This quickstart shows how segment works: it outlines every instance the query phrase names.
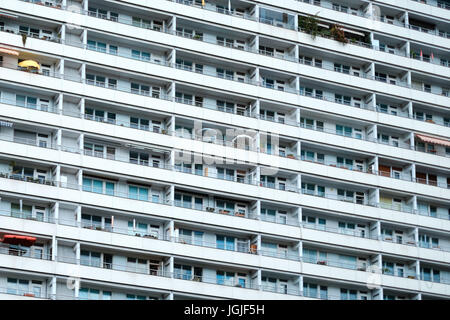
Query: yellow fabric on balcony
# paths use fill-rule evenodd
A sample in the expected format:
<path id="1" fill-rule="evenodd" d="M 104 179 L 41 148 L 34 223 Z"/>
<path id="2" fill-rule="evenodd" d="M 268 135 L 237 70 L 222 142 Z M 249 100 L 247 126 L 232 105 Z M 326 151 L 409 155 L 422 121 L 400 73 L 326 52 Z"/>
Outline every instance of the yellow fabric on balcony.
<path id="1" fill-rule="evenodd" d="M 37 68 L 38 70 L 40 69 L 40 65 L 35 61 L 31 60 L 25 60 L 23 61 L 18 64 L 21 67 L 31 68 L 29 67 Z"/>

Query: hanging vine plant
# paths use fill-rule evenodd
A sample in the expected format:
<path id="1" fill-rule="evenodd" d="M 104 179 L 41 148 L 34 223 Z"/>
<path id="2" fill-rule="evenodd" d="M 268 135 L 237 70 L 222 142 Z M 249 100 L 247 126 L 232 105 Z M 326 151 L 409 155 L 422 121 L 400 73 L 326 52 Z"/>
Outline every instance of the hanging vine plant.
<path id="1" fill-rule="evenodd" d="M 335 24 L 331 27 L 330 32 L 333 38 L 337 41 L 345 44 L 348 43 L 348 39 L 346 38 L 345 33 L 339 25 Z"/>
<path id="2" fill-rule="evenodd" d="M 23 46 L 25 46 L 27 39 L 27 35 L 26 34 L 22 34 L 22 38 Z"/>

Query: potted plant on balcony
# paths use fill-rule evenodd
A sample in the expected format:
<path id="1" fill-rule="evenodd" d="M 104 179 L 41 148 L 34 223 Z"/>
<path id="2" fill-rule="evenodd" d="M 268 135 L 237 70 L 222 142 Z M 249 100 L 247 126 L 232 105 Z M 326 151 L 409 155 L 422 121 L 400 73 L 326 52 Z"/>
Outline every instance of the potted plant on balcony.
<path id="1" fill-rule="evenodd" d="M 293 154 L 289 154 L 288 153 L 287 158 L 294 159 L 295 159 L 295 158 Z"/>
<path id="2" fill-rule="evenodd" d="M 27 39 L 27 35 L 26 34 L 22 34 L 22 40 L 23 46 L 25 46 Z"/>
<path id="3" fill-rule="evenodd" d="M 305 32 L 310 34 L 312 38 L 313 39 L 317 38 L 316 37 L 319 33 L 319 28 L 318 23 L 319 25 L 319 20 L 317 17 L 318 12 L 313 16 L 299 16 L 298 19 L 298 24 L 299 28 L 304 30 Z"/>
<path id="4" fill-rule="evenodd" d="M 348 43 L 348 39 L 346 38 L 344 30 L 337 24 L 335 24 L 331 27 L 330 31 L 331 35 L 334 39 L 335 40 L 344 44 Z"/>

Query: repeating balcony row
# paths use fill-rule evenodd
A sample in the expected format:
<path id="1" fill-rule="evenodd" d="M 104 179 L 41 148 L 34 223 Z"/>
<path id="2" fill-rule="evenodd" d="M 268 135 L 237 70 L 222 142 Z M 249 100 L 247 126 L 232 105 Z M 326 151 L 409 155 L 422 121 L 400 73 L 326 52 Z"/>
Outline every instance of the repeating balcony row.
<path id="1" fill-rule="evenodd" d="M 182 163 L 176 163 L 170 166 L 165 160 L 161 162 L 161 155 L 156 162 L 150 153 L 136 149 L 136 151 L 128 150 L 126 156 L 120 151 L 116 156 L 116 147 L 110 147 L 99 144 L 98 139 L 93 143 L 89 143 L 89 139 L 86 137 L 83 149 L 63 144 L 55 145 L 46 139 L 42 138 L 30 139 L 19 135 L 22 131 L 15 130 L 13 135 L 2 135 L 1 140 L 31 145 L 74 153 L 82 154 L 97 157 L 129 163 L 156 167 L 168 170 L 179 171 L 186 173 L 208 177 L 238 182 L 251 185 L 272 188 L 284 191 L 288 191 L 312 195 L 367 205 L 376 206 L 380 206 L 392 209 L 411 213 L 414 212 L 424 213 L 423 209 L 416 211 L 413 205 L 407 205 L 403 203 L 399 206 L 397 202 L 393 204 L 388 204 L 385 199 L 379 203 L 375 201 L 369 201 L 364 194 L 366 192 L 349 191 L 345 191 L 347 186 L 342 186 L 344 191 L 342 195 L 327 192 L 325 187 L 317 187 L 305 178 L 305 183 L 302 182 L 301 190 L 298 180 L 298 174 L 278 172 L 276 177 L 262 175 L 255 171 L 256 176 L 246 169 L 243 174 L 238 170 L 236 175 L 236 170 L 223 167 L 221 171 L 213 165 L 210 169 L 212 171 L 207 173 L 207 169 L 203 170 L 204 166 L 200 164 L 193 166 L 191 162 L 186 162 L 185 158 Z M 425 210 L 426 215 L 437 216 L 447 219 L 447 214 L 438 213 L 435 207 L 434 211 Z M 432 180 L 428 180 L 428 184 L 433 185 L 437 185 L 437 181 Z M 384 169 L 376 173 L 382 176 L 386 175 Z M 354 195 L 350 199 L 344 194 L 350 193 Z M 234 147 L 243 148 L 239 143 Z M 233 172 L 232 177 L 228 172 Z M 418 183 L 423 183 L 419 179 Z M 304 159 L 309 160 L 306 156 Z M 101 150 L 97 148 L 101 146 Z M 311 184 L 314 188 L 310 188 Z"/>
<path id="2" fill-rule="evenodd" d="M 158 25 L 158 27 L 150 28 L 153 30 L 172 33 L 179 35 L 185 36 L 200 40 L 204 40 L 202 35 L 195 36 L 192 34 L 186 33 L 183 31 L 178 31 L 166 30 Z M 436 59 L 431 59 L 426 57 L 420 56 L 414 56 L 414 58 L 426 61 L 434 61 L 439 64 Z M 228 42 L 224 40 L 218 40 L 213 43 L 222 45 L 229 46 Z M 141 26 L 142 23 L 134 23 L 136 22 L 131 20 L 123 23 L 135 26 Z M 269 53 L 265 50 L 261 48 L 257 50 L 249 49 L 253 52 L 265 54 Z M 359 72 L 359 76 L 368 78 L 377 79 L 375 76 L 366 76 L 362 73 Z M 302 60 L 294 57 L 292 60 L 289 56 L 288 60 L 302 62 Z M 89 15 L 94 16 L 99 16 L 98 11 L 94 12 L 90 12 Z M 242 45 L 244 46 L 239 46 L 239 49 L 244 50 L 246 49 L 247 45 Z M 116 18 L 111 20 L 114 21 L 119 22 L 121 18 Z M 275 57 L 279 55 L 269 54 Z M 444 58 L 444 65 L 446 65 L 446 61 Z M 143 28 L 149 28 L 150 26 L 146 26 Z M 234 48 L 234 45 L 230 46 Z M 206 37 L 205 40 L 206 42 Z"/>
<path id="3" fill-rule="evenodd" d="M 297 151 L 283 148 L 275 146 L 270 147 L 268 142 L 267 149 L 265 146 L 260 149 L 255 149 L 253 145 L 242 144 L 235 141 L 219 140 L 215 135 L 211 137 L 209 136 L 189 134 L 180 130 L 170 131 L 166 129 L 162 126 L 159 120 L 157 126 L 154 121 L 149 121 L 148 124 L 139 123 L 139 121 L 128 122 L 123 120 L 117 121 L 111 118 L 105 119 L 103 112 L 103 117 L 98 117 L 93 114 L 82 114 L 76 113 L 64 112 L 62 114 L 77 117 L 84 117 L 85 119 L 104 122 L 110 124 L 118 125 L 130 128 L 138 129 L 155 133 L 175 135 L 181 137 L 238 148 L 243 148 L 249 150 L 258 150 L 267 154 L 283 157 L 302 160 L 339 168 L 344 168 L 348 170 L 378 175 L 402 180 L 415 182 L 443 188 L 448 188 L 448 182 L 443 181 L 441 177 L 432 179 L 431 176 L 427 180 L 427 174 L 422 178 L 422 173 L 414 172 L 414 175 L 401 172 L 387 172 L 383 167 L 376 168 L 364 165 L 362 161 L 355 164 L 354 160 L 350 165 L 348 160 L 337 162 L 328 157 L 315 158 L 315 153 L 311 158 L 311 152 L 305 146 L 306 151 L 302 149 L 300 158 L 297 155 Z M 84 150 L 71 147 L 62 143 L 60 148 L 67 151 L 81 153 L 88 155 L 144 165 L 150 165 L 149 156 L 145 157 L 141 152 L 133 152 L 137 155 L 128 157 L 116 155 L 116 147 L 108 147 L 108 143 L 105 139 L 104 145 L 100 145 L 98 140 L 95 144 L 96 148 L 101 146 L 101 151 L 96 151 L 91 147 L 84 146 Z M 214 176 L 214 174 L 208 174 L 209 177 L 221 178 L 244 183 L 256 184 L 263 184 L 268 187 L 284 189 L 295 191 L 297 187 L 284 183 L 282 187 L 268 181 L 250 180 L 244 178 L 230 177 L 224 173 L 222 176 Z M 192 170 L 192 164 L 186 163 L 173 166 L 172 167 L 165 163 L 157 165 L 170 170 L 176 170 L 203 175 L 203 169 L 199 170 Z M 0 102 L 7 104 L 33 109 L 37 109 L 37 105 L 33 103 L 18 103 L 18 100 L 10 100 L 3 98 Z M 37 145 L 41 144 L 40 139 L 33 139 L 23 142 L 33 145 Z M 47 104 L 46 108 L 38 108 L 42 111 L 57 113 L 58 109 L 50 108 L 49 109 Z M 312 129 L 310 125 L 302 125 L 301 127 Z M 335 131 L 330 133 L 344 135 L 345 134 Z M 22 140 L 19 136 L 14 139 L 18 142 Z M 107 154 L 103 153 L 106 149 L 110 150 Z M 316 128 L 317 130 L 324 131 L 323 129 Z M 107 117 L 112 117 L 110 112 Z M 57 149 L 58 146 L 51 147 Z"/>
<path id="4" fill-rule="evenodd" d="M 86 45 L 65 40 L 61 42 L 67 45 L 79 47 L 113 55 L 140 60 L 141 61 L 171 67 L 215 77 L 259 86 L 272 89 L 298 94 L 298 88 L 293 88 L 291 83 L 296 83 L 289 80 L 290 85 L 285 84 L 286 80 L 275 79 L 270 76 L 261 75 L 262 80 L 254 80 L 250 79 L 250 75 L 243 72 L 236 72 L 220 68 L 216 68 L 215 72 L 212 71 L 213 67 L 196 64 L 195 69 L 192 62 L 177 58 L 175 63 L 170 63 L 160 59 L 150 59 L 151 53 L 145 54 L 135 50 L 133 52 L 122 53 L 116 46 L 114 50 L 110 49 L 108 53 L 105 46 L 99 46 L 101 42 L 92 41 Z M 353 76 L 380 81 L 391 85 L 395 85 L 419 90 L 425 92 L 448 96 L 448 91 L 447 89 L 428 84 L 409 84 L 405 82 L 394 80 L 389 76 L 390 81 L 387 81 L 387 74 L 375 72 L 373 76 L 360 71 L 354 72 L 346 71 L 345 66 L 342 69 L 342 65 L 338 64 L 339 68 L 331 65 L 319 63 L 316 61 L 313 65 L 312 60 L 307 60 L 303 57 L 299 62 L 309 66 L 322 68 L 323 69 L 342 73 Z M 359 103 L 358 107 L 370 109 L 377 109 L 374 105 Z M 259 78 L 259 69 L 257 69 L 251 77 Z M 305 90 L 300 87 L 300 94 Z M 317 94 L 317 98 L 323 98 L 321 95 Z M 135 51 L 139 54 L 133 53 Z"/>
<path id="5" fill-rule="evenodd" d="M 260 8 L 258 18 L 255 14 L 251 15 L 247 14 L 245 10 L 230 10 L 221 6 L 208 3 L 208 5 L 203 5 L 200 3 L 193 0 L 168 0 L 168 1 L 182 4 L 220 13 L 250 20 L 257 21 L 279 27 L 294 30 L 295 26 L 294 20 L 296 16 L 289 13 L 269 10 Z M 418 26 L 404 23 L 396 21 L 395 25 L 422 32 L 443 37 L 450 37 L 450 32 L 447 36 L 447 32 L 439 30 L 433 30 Z M 329 2 L 326 3 L 319 0 L 311 0 L 303 1 L 297 0 L 295 1 L 310 3 L 329 9 Z M 349 14 L 353 14 L 355 10 L 343 10 L 347 7 L 337 4 L 333 4 L 332 8 L 334 11 L 345 12 Z M 392 24 L 390 20 L 379 17 L 378 20 L 388 24 Z M 360 14 L 359 16 L 367 18 L 370 15 Z M 285 14 L 288 18 L 283 18 Z M 441 1 L 439 2 L 442 4 L 445 2 Z M 445 5 L 441 5 L 440 7 L 445 7 Z M 253 10 L 254 13 L 257 10 Z"/>
<path id="6" fill-rule="evenodd" d="M 181 226 L 176 222 L 174 226 L 175 232 L 175 237 L 169 231 L 161 232 L 160 222 L 151 222 L 141 218 L 132 220 L 119 216 L 111 216 L 110 218 L 83 213 L 83 208 L 81 212 L 81 220 L 77 221 L 59 216 L 55 218 L 47 213 L 45 207 L 11 203 L 11 210 L 0 210 L 0 215 L 8 217 L 32 220 L 51 223 L 57 223 L 62 225 L 127 235 L 172 242 L 249 254 L 254 254 L 283 259 L 299 261 L 363 271 L 370 271 L 365 258 L 344 254 L 342 260 L 338 254 L 329 249 L 322 249 L 319 257 L 307 256 L 302 258 L 294 245 L 289 244 L 284 245 L 263 235 L 260 239 L 256 236 L 252 238 L 230 235 L 224 236 L 228 232 L 223 230 L 217 231 L 206 231 L 190 227 L 191 231 Z M 392 242 L 388 236 L 387 229 L 383 229 L 383 234 L 381 238 L 376 236 L 366 236 L 370 233 L 353 232 L 349 229 L 335 229 L 320 224 L 317 230 L 342 234 L 346 236 L 353 236 L 362 238 Z M 426 240 L 426 234 L 420 234 L 419 248 L 430 248 L 438 250 L 449 251 L 446 246 L 432 247 Z M 415 241 L 399 240 L 397 244 L 415 245 Z M 304 219 L 303 227 L 311 228 L 310 219 Z M 303 255 L 309 254 L 311 250 L 303 251 Z M 348 258 L 355 261 L 347 262 L 344 258 Z M 304 243 L 304 248 L 312 245 Z M 128 227 L 123 227 L 128 222 Z"/>
<path id="7" fill-rule="evenodd" d="M 95 184 L 92 188 L 92 182 L 89 176 L 83 179 L 83 185 L 64 182 L 58 182 L 41 174 L 37 179 L 34 175 L 25 174 L 22 167 L 20 173 L 12 173 L 6 172 L 2 173 L 2 178 L 7 178 L 56 186 L 61 186 L 65 188 L 80 190 L 131 199 L 147 201 L 164 204 L 173 204 L 177 206 L 198 210 L 210 213 L 216 213 L 248 218 L 253 219 L 257 219 L 258 215 L 253 212 L 247 212 L 247 209 L 242 210 L 211 206 L 211 204 L 196 203 L 195 206 L 191 203 L 186 203 L 183 199 L 181 194 L 178 201 L 175 193 L 175 201 L 171 202 L 170 197 L 166 198 L 163 192 L 159 194 L 152 190 L 152 198 L 148 194 L 148 189 L 144 188 L 134 188 L 138 190 L 142 189 L 143 194 L 138 194 L 139 192 L 132 191 L 130 187 L 128 192 L 118 186 L 114 187 L 115 183 L 107 183 L 106 190 L 102 180 L 97 181 L 101 183 L 101 188 Z M 353 197 L 349 197 L 349 191 L 344 191 L 343 195 L 333 193 L 325 192 L 325 187 L 310 189 L 310 183 L 304 183 L 301 190 L 300 188 L 292 190 L 305 195 L 312 195 L 325 198 L 347 202 L 372 206 L 378 206 L 382 208 L 387 209 L 430 216 L 445 219 L 449 219 L 448 214 L 443 214 L 441 208 L 426 205 L 426 211 L 423 210 L 423 203 L 419 203 L 420 210 L 416 211 L 413 205 L 402 204 L 400 205 L 396 203 L 389 205 L 383 197 L 383 202 L 375 203 L 359 196 L 353 192 Z M 298 225 L 298 221 L 288 219 L 278 220 L 267 217 L 267 220 L 280 223 Z M 273 187 L 276 185 L 269 185 L 266 180 L 256 185 L 263 187 Z M 246 182 L 237 178 L 236 182 Z M 285 187 L 280 189 L 287 191 L 290 190 Z M 196 174 L 191 171 L 190 174 Z M 160 166 L 159 162 L 156 166 Z"/>
<path id="8" fill-rule="evenodd" d="M 175 202 L 163 201 L 153 188 L 150 192 L 146 188 L 130 186 L 128 194 L 123 195 L 125 198 L 163 204 L 172 204 L 177 207 L 218 214 L 251 219 L 258 219 L 262 221 L 287 225 L 300 226 L 311 229 L 371 240 L 381 240 L 398 244 L 448 251 L 445 239 L 431 234 L 426 231 L 417 230 L 417 235 L 411 235 L 409 231 L 398 226 L 395 233 L 392 228 L 382 223 L 378 228 L 380 232 L 369 231 L 368 223 L 356 222 L 343 222 L 332 217 L 319 215 L 319 219 L 313 214 L 306 211 L 302 216 L 302 223 L 291 214 L 291 212 L 273 209 L 273 205 L 261 201 L 259 213 L 252 209 L 247 213 L 248 208 L 254 205 L 226 200 L 223 196 L 210 199 L 204 199 L 199 195 L 192 195 L 188 197 L 187 193 L 180 190 L 175 190 Z M 52 214 L 46 206 L 28 204 L 18 205 L 11 199 L 11 208 L 15 208 L 15 212 L 5 211 L 4 214 L 22 218 L 55 223 L 55 220 L 64 225 L 89 227 L 97 230 L 112 231 L 112 220 L 116 221 L 113 228 L 116 230 L 120 217 L 105 217 L 94 215 L 81 215 L 81 219 L 77 222 L 70 211 L 58 214 Z M 155 238 L 164 238 L 159 232 L 158 222 L 152 221 L 145 221 L 140 218 L 139 225 L 153 227 L 149 229 L 140 227 L 136 232 L 139 236 Z M 57 185 L 51 181 L 46 179 L 42 172 L 36 180 L 30 174 L 30 169 L 24 168 L 28 171 L 27 176 L 1 174 L 2 178 L 10 178 L 21 181 L 32 182 L 49 185 Z M 94 186 L 84 183 L 83 191 L 109 195 L 115 194 L 110 187 L 105 193 L 102 186 L 94 183 Z M 257 252 L 257 248 L 247 243 L 245 251 L 251 253 Z M 202 242 L 197 236 L 192 242 Z M 166 238 L 175 238 L 171 235 L 165 234 Z M 130 230 L 130 222 L 128 228 L 124 227 L 123 231 Z M 86 178 L 84 182 L 92 180 Z M 147 196 L 152 193 L 151 199 Z M 191 202 L 195 199 L 195 205 Z M 121 224 L 126 226 L 126 222 Z"/>
<path id="9" fill-rule="evenodd" d="M 304 87 L 301 87 L 299 93 L 301 95 L 314 98 L 355 107 L 387 113 L 390 108 L 391 110 L 390 114 L 405 117 L 414 118 L 418 120 L 425 120 L 424 112 L 422 110 L 415 113 L 411 111 L 406 113 L 397 110 L 397 107 L 390 106 L 383 104 L 376 103 L 376 107 L 374 107 L 375 103 L 373 98 L 373 104 L 367 104 L 361 101 L 361 98 L 354 98 L 354 105 L 352 102 L 352 96 L 348 97 L 345 95 L 334 93 L 335 98 L 329 97 L 333 95 L 328 92 L 326 94 L 321 90 Z M 99 80 L 100 78 L 107 79 L 103 76 L 89 75 L 93 79 L 89 78 L 87 81 L 103 87 L 117 88 L 117 80 L 110 80 L 106 83 Z M 426 112 L 426 121 L 430 123 L 448 125 L 449 122 L 447 118 L 440 119 L 439 117 L 433 119 L 433 115 Z M 184 64 L 176 64 L 175 66 L 184 70 L 188 69 L 191 71 L 196 72 L 193 67 L 189 67 Z M 150 95 L 150 90 L 144 90 L 142 85 L 142 89 L 131 89 L 139 93 Z M 274 85 L 270 84 L 268 79 L 264 79 L 263 87 L 267 87 L 275 89 Z M 224 73 L 214 73 L 215 76 L 225 79 L 229 77 Z M 139 55 L 139 57 L 134 56 L 134 58 L 149 62 L 147 59 Z M 50 71 L 42 69 L 44 74 L 50 75 Z M 14 69 L 16 65 L 8 65 L 4 64 L 5 67 L 10 67 Z M 153 97 L 157 97 L 161 94 L 152 92 Z M 161 60 L 155 60 L 156 61 L 153 63 L 162 64 Z M 78 81 L 77 76 L 70 80 Z M 277 88 L 280 89 L 280 84 L 277 82 Z M 55 71 L 54 76 L 60 76 Z M 240 81 L 246 82 L 243 77 Z M 131 52 L 129 56 L 133 56 Z M 67 80 L 68 76 L 64 76 Z"/>
<path id="10" fill-rule="evenodd" d="M 187 271 L 184 265 L 174 262 L 175 272 L 167 272 L 167 264 L 164 264 L 165 257 L 162 262 L 156 258 L 149 260 L 142 258 L 128 258 L 129 263 L 125 264 L 113 262 L 119 260 L 112 254 L 105 254 L 96 252 L 94 248 L 90 249 L 90 247 L 83 244 L 83 248 L 78 247 L 77 251 L 80 252 L 80 259 L 73 256 L 54 255 L 53 260 L 62 262 L 122 271 L 160 276 L 172 277 L 196 281 L 236 286 L 238 285 L 243 288 L 247 288 L 258 289 L 257 282 L 249 279 L 247 275 L 238 272 L 238 278 L 235 278 L 235 272 L 217 272 L 217 277 L 209 277 L 202 274 L 202 267 L 195 267 L 197 270 L 194 275 Z M 363 271 L 370 271 L 365 264 L 357 266 L 351 263 L 347 263 L 343 261 L 323 258 L 315 258 L 307 256 L 296 260 L 305 263 L 323 265 L 331 267 L 342 268 Z M 0 253 L 19 256 L 50 260 L 52 256 L 44 254 L 40 248 L 38 252 L 15 246 L 4 246 L 0 248 Z M 393 264 L 389 262 L 384 262 L 383 274 L 400 277 L 414 279 L 416 278 L 416 274 L 404 270 L 403 264 L 395 267 L 395 275 Z M 444 277 L 433 268 L 430 275 L 428 269 L 422 269 L 421 273 L 417 278 L 426 281 L 431 281 L 445 284 L 449 284 L 444 271 Z M 229 282 L 222 281 L 222 275 L 232 273 L 233 275 Z M 61 246 L 58 251 L 63 249 Z M 274 256 L 270 254 L 267 256 Z"/>

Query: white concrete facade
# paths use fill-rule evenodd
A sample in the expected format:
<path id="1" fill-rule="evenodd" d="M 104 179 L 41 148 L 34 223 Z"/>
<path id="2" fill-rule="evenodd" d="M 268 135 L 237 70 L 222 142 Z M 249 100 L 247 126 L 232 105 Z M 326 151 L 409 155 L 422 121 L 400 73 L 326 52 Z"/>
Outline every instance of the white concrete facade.
<path id="1" fill-rule="evenodd" d="M 450 42 L 450 2 L 445 0 L 418 1 L 362 0 L 260 0 L 11 0 L 0 3 L 0 239 L 7 235 L 34 237 L 32 245 L 0 243 L 0 299 L 244 299 L 418 300 L 450 298 Z"/>

